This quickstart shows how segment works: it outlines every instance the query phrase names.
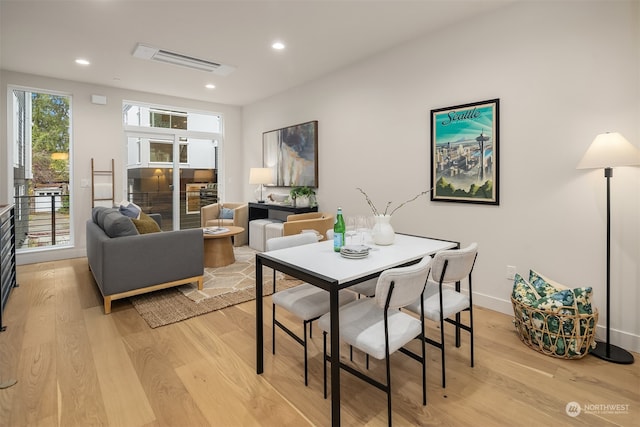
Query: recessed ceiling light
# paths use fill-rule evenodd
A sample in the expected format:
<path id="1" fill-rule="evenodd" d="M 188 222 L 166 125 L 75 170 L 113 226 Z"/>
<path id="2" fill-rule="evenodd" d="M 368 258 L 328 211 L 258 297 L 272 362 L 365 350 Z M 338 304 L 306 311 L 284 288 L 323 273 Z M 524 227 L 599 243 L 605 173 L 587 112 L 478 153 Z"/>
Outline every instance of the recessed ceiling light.
<path id="1" fill-rule="evenodd" d="M 204 86 L 208 89 L 214 89 L 215 87 L 215 85 L 213 84 L 207 84 Z"/>
<path id="2" fill-rule="evenodd" d="M 90 65 L 90 62 L 88 60 L 80 58 L 79 58 L 75 60 L 76 63 L 80 65 Z"/>
<path id="3" fill-rule="evenodd" d="M 272 44 L 272 48 L 276 50 L 282 50 L 286 47 L 285 46 L 282 42 L 275 42 Z"/>

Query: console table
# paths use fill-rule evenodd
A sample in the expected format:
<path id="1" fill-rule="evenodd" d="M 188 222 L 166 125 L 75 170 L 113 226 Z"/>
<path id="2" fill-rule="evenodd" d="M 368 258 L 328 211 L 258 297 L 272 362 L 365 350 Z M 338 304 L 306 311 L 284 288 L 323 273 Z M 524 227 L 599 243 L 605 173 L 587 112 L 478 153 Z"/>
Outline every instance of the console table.
<path id="1" fill-rule="evenodd" d="M 270 211 L 278 211 L 285 212 L 288 214 L 300 214 L 302 213 L 317 212 L 319 207 L 296 207 L 289 205 L 285 205 L 269 203 L 260 203 L 250 202 L 248 205 L 248 220 L 251 221 L 257 219 L 265 219 L 270 217 Z"/>
<path id="2" fill-rule="evenodd" d="M 16 257 L 15 234 L 15 214 L 13 205 L 0 205 L 0 331 L 7 329 L 3 324 L 2 315 L 12 288 L 17 287 L 16 276 Z"/>

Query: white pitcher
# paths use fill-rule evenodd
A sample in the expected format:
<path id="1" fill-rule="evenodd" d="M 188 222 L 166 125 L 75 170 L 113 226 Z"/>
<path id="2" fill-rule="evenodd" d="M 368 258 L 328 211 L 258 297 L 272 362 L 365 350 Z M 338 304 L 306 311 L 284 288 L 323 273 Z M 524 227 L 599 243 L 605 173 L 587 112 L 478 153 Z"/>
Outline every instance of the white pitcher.
<path id="1" fill-rule="evenodd" d="M 378 245 L 389 245 L 393 244 L 395 236 L 394 230 L 390 223 L 391 217 L 390 215 L 376 215 L 375 218 L 375 224 L 372 230 L 372 235 L 374 243 Z"/>

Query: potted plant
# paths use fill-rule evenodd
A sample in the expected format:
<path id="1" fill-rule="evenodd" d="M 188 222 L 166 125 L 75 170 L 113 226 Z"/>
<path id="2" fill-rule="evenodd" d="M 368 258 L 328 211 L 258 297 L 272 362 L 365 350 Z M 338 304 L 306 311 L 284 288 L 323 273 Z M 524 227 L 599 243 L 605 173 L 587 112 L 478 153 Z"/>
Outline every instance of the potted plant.
<path id="1" fill-rule="evenodd" d="M 306 207 L 310 206 L 312 197 L 315 196 L 315 191 L 311 188 L 307 186 L 300 186 L 290 189 L 290 196 L 293 201 L 294 207 Z"/>

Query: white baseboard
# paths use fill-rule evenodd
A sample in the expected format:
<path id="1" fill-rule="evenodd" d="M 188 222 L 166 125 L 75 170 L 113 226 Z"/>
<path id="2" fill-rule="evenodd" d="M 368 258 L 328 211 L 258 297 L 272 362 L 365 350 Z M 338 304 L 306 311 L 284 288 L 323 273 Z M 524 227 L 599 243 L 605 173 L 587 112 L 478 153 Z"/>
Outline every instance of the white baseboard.
<path id="1" fill-rule="evenodd" d="M 57 248 L 53 249 L 49 247 L 40 251 L 38 250 L 31 251 L 27 253 L 16 253 L 16 264 L 19 265 L 31 264 L 45 262 L 55 261 L 75 258 L 86 257 L 86 248 Z"/>
<path id="2" fill-rule="evenodd" d="M 505 300 L 474 292 L 473 297 L 474 305 L 493 310 L 505 314 L 513 316 L 513 308 L 510 300 Z M 614 344 L 629 351 L 640 353 L 640 336 L 627 332 L 614 329 L 611 329 L 610 334 L 611 344 Z M 604 341 L 606 338 L 606 326 L 599 323 L 597 327 L 596 333 L 598 340 Z"/>

